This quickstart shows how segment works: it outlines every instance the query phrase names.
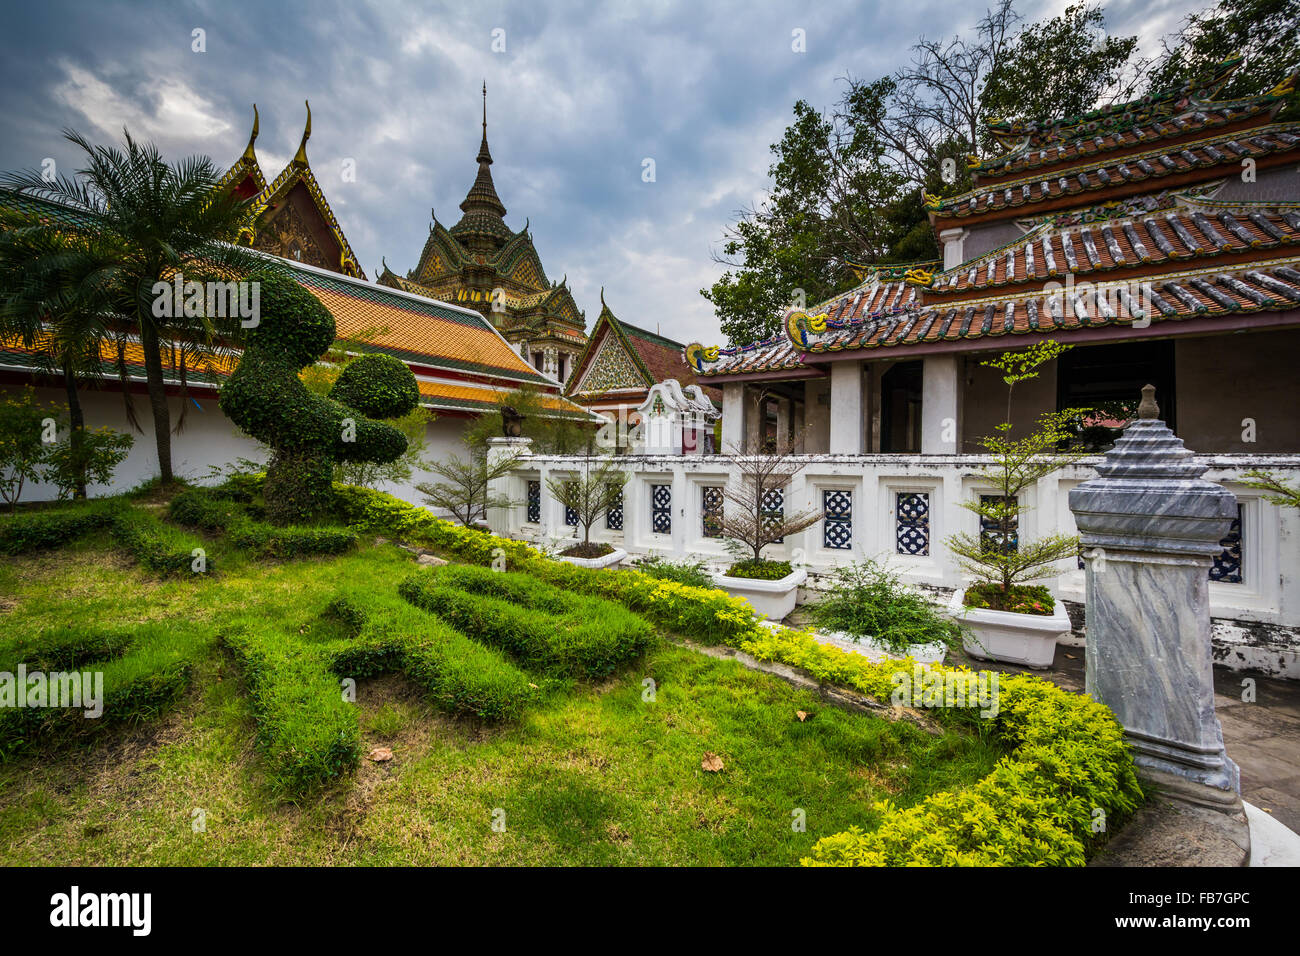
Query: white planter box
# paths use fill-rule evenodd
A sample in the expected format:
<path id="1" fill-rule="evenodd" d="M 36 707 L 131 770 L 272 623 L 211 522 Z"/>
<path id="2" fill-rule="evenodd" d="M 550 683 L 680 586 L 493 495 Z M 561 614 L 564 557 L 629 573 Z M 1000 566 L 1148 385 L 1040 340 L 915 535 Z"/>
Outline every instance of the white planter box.
<path id="1" fill-rule="evenodd" d="M 907 651 L 897 651 L 871 637 L 857 637 L 846 632 L 825 632 L 815 631 L 814 638 L 819 642 L 838 647 L 846 651 L 860 654 L 873 661 L 888 659 L 901 659 L 908 657 L 921 664 L 935 664 L 944 662 L 948 647 L 941 642 L 908 645 Z"/>
<path id="2" fill-rule="evenodd" d="M 1033 669 L 1047 669 L 1053 663 L 1057 641 L 1071 633 L 1071 623 L 1062 602 L 1054 601 L 1052 615 L 1037 615 L 970 607 L 963 605 L 964 588 L 957 588 L 949 602 L 948 613 L 956 620 L 966 625 L 968 632 L 963 634 L 963 647 L 971 657 L 1023 665 Z"/>
<path id="3" fill-rule="evenodd" d="M 569 556 L 558 556 L 558 560 L 586 568 L 604 568 L 616 566 L 628 557 L 628 553 L 622 549 L 616 548 L 611 552 L 601 557 L 595 558 L 584 558 Z"/>
<path id="4" fill-rule="evenodd" d="M 713 575 L 714 584 L 734 596 L 743 598 L 748 601 L 758 615 L 768 620 L 781 620 L 794 610 L 798 594 L 798 587 L 808 579 L 806 570 L 799 568 L 783 578 L 774 580 L 751 579 L 717 574 Z"/>

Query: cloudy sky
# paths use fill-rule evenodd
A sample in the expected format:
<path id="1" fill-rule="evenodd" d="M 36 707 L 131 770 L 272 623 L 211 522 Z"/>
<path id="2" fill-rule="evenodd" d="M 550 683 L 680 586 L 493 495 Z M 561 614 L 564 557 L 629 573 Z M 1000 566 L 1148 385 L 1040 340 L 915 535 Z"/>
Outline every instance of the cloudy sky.
<path id="1" fill-rule="evenodd" d="M 309 99 L 314 117 L 308 157 L 363 267 L 373 278 L 383 257 L 400 274 L 413 267 L 427 235 L 431 207 L 450 226 L 473 179 L 480 129 L 480 84 L 486 79 L 494 179 L 512 227 L 530 226 L 549 277 L 566 276 L 590 322 L 598 315 L 600 288 L 619 317 L 685 341 L 718 341 L 718 323 L 700 292 L 723 271 L 709 256 L 735 211 L 763 196 L 770 144 L 779 138 L 799 97 L 829 108 L 846 73 L 871 78 L 902 66 L 914 38 L 967 32 L 984 5 L 954 0 L 771 2 L 760 0 L 458 2 L 446 3 L 91 2 L 10 4 L 0 44 L 0 169 L 38 167 L 49 156 L 66 169 L 78 158 L 59 132 L 69 126 L 100 142 L 118 138 L 124 125 L 174 157 L 203 152 L 225 166 L 237 159 L 247 140 L 255 101 L 261 113 L 258 156 L 268 179 L 280 171 L 297 148 Z M 1209 0 L 1110 0 L 1105 7 L 1111 32 L 1140 35 L 1150 48 L 1190 10 L 1210 5 Z M 1030 20 L 1059 13 L 1066 0 L 1019 0 L 1018 9 Z M 795 29 L 806 31 L 806 53 L 791 50 Z M 645 159 L 655 160 L 655 182 L 641 178 Z M 194 30 L 204 30 L 205 52 L 194 52 Z M 341 170 L 352 159 L 356 181 L 345 181 Z"/>

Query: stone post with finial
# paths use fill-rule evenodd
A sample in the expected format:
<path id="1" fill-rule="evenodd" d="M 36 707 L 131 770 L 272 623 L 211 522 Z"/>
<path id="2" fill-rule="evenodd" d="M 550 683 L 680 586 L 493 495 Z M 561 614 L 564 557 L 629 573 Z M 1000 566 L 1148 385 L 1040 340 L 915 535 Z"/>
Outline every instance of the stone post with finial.
<path id="1" fill-rule="evenodd" d="M 1241 811 L 1238 767 L 1226 754 L 1220 723 L 1215 712 L 1207 572 L 1237 511 L 1236 499 L 1225 487 L 1201 478 L 1206 469 L 1160 419 L 1152 385 L 1144 386 L 1137 416 L 1096 468 L 1099 475 L 1070 491 L 1069 502 L 1081 535 L 1086 565 L 1086 689 L 1093 698 L 1109 706 L 1123 726 L 1140 776 L 1172 798 L 1232 813 Z"/>

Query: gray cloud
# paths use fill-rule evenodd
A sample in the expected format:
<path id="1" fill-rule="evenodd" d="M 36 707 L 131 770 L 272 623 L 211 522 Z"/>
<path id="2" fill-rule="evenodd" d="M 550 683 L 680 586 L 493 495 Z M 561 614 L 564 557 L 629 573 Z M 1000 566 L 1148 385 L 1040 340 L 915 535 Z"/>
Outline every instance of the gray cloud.
<path id="1" fill-rule="evenodd" d="M 77 156 L 58 135 L 68 125 L 101 140 L 118 136 L 123 124 L 175 156 L 201 152 L 228 164 L 244 149 L 255 101 L 261 113 L 260 159 L 268 176 L 278 173 L 297 147 L 304 119 L 303 99 L 312 101 L 313 132 L 308 151 L 315 171 L 365 269 L 372 274 L 383 256 L 397 272 L 413 266 L 427 234 L 430 207 L 450 226 L 472 180 L 479 135 L 479 84 L 486 78 L 494 178 L 515 229 L 527 218 L 550 277 L 567 275 L 580 305 L 594 321 L 600 287 L 620 317 L 684 340 L 717 341 L 717 320 L 698 292 L 722 273 L 708 255 L 729 219 L 767 188 L 768 145 L 780 137 L 796 98 L 829 107 L 846 72 L 873 77 L 899 67 L 917 34 L 945 35 L 970 29 L 984 5 L 918 0 L 904 4 L 825 2 L 500 3 L 376 3 L 49 3 L 12 8 L 0 47 L 0 78 L 7 104 L 0 114 L 0 168 L 37 167 L 46 156 L 75 166 Z M 1121 0 L 1107 5 L 1112 30 L 1141 34 L 1148 48 L 1198 2 Z M 1064 9 L 1064 0 L 1020 4 L 1029 19 Z M 807 53 L 791 52 L 791 30 L 806 30 Z M 643 159 L 656 161 L 656 182 L 641 181 Z M 205 30 L 206 53 L 191 51 L 194 29 Z M 504 29 L 505 53 L 492 52 L 493 29 Z M 343 160 L 356 163 L 356 182 L 342 181 Z"/>

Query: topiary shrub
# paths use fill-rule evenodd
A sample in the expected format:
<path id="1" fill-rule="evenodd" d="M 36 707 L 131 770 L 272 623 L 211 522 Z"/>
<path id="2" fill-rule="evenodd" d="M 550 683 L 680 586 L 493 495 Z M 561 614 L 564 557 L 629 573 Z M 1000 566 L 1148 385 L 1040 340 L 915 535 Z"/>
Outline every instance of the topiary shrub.
<path id="1" fill-rule="evenodd" d="M 260 283 L 260 312 L 258 324 L 249 331 L 243 356 L 218 400 L 222 411 L 246 433 L 270 446 L 273 452 L 263 490 L 269 520 L 278 524 L 314 520 L 332 505 L 332 468 L 335 461 L 390 462 L 406 451 L 407 439 L 399 429 L 374 419 L 372 410 L 388 418 L 408 412 L 419 402 L 414 375 L 398 360 L 375 361 L 359 360 L 347 369 L 327 398 L 312 394 L 298 377 L 301 370 L 315 361 L 335 341 L 334 319 L 316 297 L 291 278 L 275 271 L 253 277 Z"/>

